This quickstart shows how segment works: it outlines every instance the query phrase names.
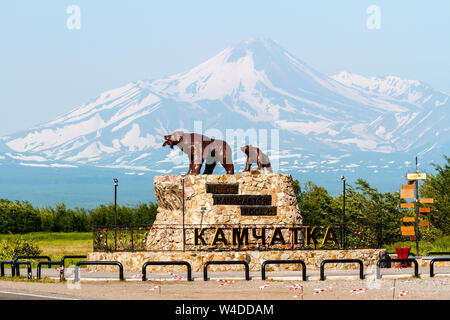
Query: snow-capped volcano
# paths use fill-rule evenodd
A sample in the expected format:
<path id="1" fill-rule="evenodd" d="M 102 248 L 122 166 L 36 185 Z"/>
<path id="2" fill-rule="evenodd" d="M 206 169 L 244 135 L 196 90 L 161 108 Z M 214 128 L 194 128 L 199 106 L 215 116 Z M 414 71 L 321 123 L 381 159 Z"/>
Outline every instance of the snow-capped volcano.
<path id="1" fill-rule="evenodd" d="M 161 147 L 164 135 L 180 129 L 199 131 L 196 121 L 201 121 L 201 129 L 225 134 L 226 130 L 279 129 L 279 147 L 260 139 L 256 143 L 266 150 L 271 158 L 279 162 L 281 171 L 307 170 L 318 167 L 311 163 L 311 157 L 325 157 L 325 164 L 334 169 L 341 158 L 366 152 L 376 152 L 386 154 L 398 152 L 423 152 L 449 145 L 448 111 L 450 104 L 447 96 L 423 84 L 391 77 L 376 79 L 345 73 L 330 77 L 315 70 L 270 39 L 258 39 L 241 42 L 224 50 L 214 57 L 188 71 L 154 81 L 137 81 L 103 93 L 86 104 L 54 120 L 25 131 L 0 139 L 0 162 L 8 160 L 27 165 L 67 166 L 90 165 L 167 173 L 186 165 L 186 157 L 175 149 L 171 151 Z M 236 163 L 242 163 L 244 155 L 239 151 L 239 142 L 228 141 L 234 148 Z"/>

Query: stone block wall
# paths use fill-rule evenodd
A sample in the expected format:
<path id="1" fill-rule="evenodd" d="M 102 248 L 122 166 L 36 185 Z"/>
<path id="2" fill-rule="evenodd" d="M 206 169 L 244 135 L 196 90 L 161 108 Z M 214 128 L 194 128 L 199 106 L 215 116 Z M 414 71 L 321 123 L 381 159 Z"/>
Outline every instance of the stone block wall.
<path id="1" fill-rule="evenodd" d="M 321 262 L 326 259 L 361 259 L 366 267 L 371 266 L 375 267 L 381 253 L 387 251 L 383 249 L 361 249 L 359 250 L 309 250 L 265 251 L 233 252 L 182 252 L 176 251 L 154 252 L 116 252 L 112 253 L 98 252 L 93 252 L 88 255 L 88 260 L 100 260 L 120 261 L 124 266 L 125 272 L 136 272 L 140 273 L 142 265 L 147 261 L 186 261 L 190 263 L 194 272 L 202 272 L 204 262 L 218 260 L 218 261 L 235 260 L 247 261 L 250 267 L 250 271 L 260 271 L 262 263 L 267 260 L 303 260 L 306 264 L 307 270 L 319 270 Z M 157 266 L 148 266 L 148 271 L 162 272 L 167 270 L 179 272 L 184 272 L 187 268 L 176 266 L 165 267 Z M 267 271 L 297 270 L 301 270 L 301 266 L 297 265 L 271 265 L 266 268 Z M 210 267 L 217 271 L 241 271 L 244 267 L 237 265 L 217 265 Z M 359 269 L 358 264 L 327 264 L 326 269 Z M 117 270 L 117 268 L 106 266 L 89 267 L 92 271 L 112 271 Z"/>

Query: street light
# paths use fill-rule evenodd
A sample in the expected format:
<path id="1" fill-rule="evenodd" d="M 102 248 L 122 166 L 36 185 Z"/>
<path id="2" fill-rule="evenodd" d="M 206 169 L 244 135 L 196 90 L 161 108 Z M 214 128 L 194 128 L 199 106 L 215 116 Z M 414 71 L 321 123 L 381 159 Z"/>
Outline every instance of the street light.
<path id="1" fill-rule="evenodd" d="M 343 249 L 345 250 L 345 213 L 345 195 L 346 189 L 345 184 L 346 186 L 346 180 L 344 176 L 341 176 L 341 180 L 343 181 L 343 208 L 342 225 L 342 241 Z"/>
<path id="2" fill-rule="evenodd" d="M 185 179 L 186 175 L 185 173 L 181 173 L 182 181 L 182 216 L 183 234 L 183 251 L 185 251 L 185 212 Z"/>
<path id="3" fill-rule="evenodd" d="M 115 251 L 117 247 L 117 194 L 118 180 L 117 178 L 113 178 L 114 184 L 115 193 L 114 194 L 114 210 L 115 214 L 114 218 L 115 234 Z"/>

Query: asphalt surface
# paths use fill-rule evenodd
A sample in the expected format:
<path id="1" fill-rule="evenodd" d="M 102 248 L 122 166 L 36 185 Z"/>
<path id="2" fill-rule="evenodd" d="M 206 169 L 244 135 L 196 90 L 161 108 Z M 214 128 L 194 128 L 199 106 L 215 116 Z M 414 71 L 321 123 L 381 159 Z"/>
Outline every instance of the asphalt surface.
<path id="1" fill-rule="evenodd" d="M 29 282 L 26 278 L 26 269 L 21 269 L 22 280 L 15 282 L 10 278 L 2 278 L 8 281 L 0 281 L 0 300 L 67 300 L 90 299 L 126 299 L 127 293 L 137 289 L 144 290 L 140 295 L 136 295 L 136 299 L 146 298 L 149 293 L 151 298 L 159 298 L 154 294 L 148 291 L 148 287 L 158 283 L 168 288 L 179 287 L 179 291 L 175 291 L 167 296 L 167 298 L 187 298 L 183 296 L 178 296 L 179 292 L 193 289 L 189 287 L 193 285 L 199 288 L 199 296 L 205 298 L 210 297 L 204 292 L 217 289 L 217 280 L 224 279 L 236 280 L 239 285 L 235 285 L 236 293 L 240 292 L 236 286 L 240 286 L 244 289 L 249 286 L 258 293 L 260 287 L 263 283 L 260 272 L 250 272 L 251 281 L 244 281 L 244 272 L 223 272 L 215 271 L 212 265 L 208 272 L 209 281 L 203 281 L 203 273 L 199 272 L 193 273 L 194 282 L 189 282 L 185 280 L 186 271 L 158 273 L 147 272 L 147 283 L 142 282 L 141 273 L 125 273 L 126 282 L 119 282 L 118 272 L 90 272 L 85 269 L 81 269 L 80 278 L 84 290 L 87 284 L 91 295 L 80 295 L 80 290 L 74 290 L 78 284 L 73 282 L 74 276 L 74 268 L 65 268 L 66 284 L 59 283 L 59 272 L 56 268 L 42 269 L 42 278 L 53 280 L 53 284 L 33 281 Z M 428 295 L 423 296 L 424 300 L 433 296 L 434 287 L 449 293 L 448 286 L 450 275 L 450 267 L 443 267 L 435 268 L 435 278 L 429 278 L 429 267 L 419 268 L 420 279 L 413 278 L 414 268 L 381 268 L 382 277 L 378 285 L 382 284 L 388 292 L 394 279 L 418 286 L 416 292 L 423 290 L 423 288 L 430 287 Z M 376 269 L 369 267 L 364 270 L 365 280 L 359 280 L 359 270 L 338 270 L 325 268 L 326 281 L 319 281 L 319 270 L 307 270 L 307 282 L 302 282 L 305 288 L 309 286 L 318 287 L 333 284 L 333 288 L 341 287 L 340 295 L 334 295 L 339 299 L 342 295 L 349 294 L 343 288 L 350 285 L 356 286 L 363 286 L 372 283 L 376 278 Z M 278 280 L 285 283 L 302 280 L 302 271 L 266 271 L 267 281 L 273 282 Z M 121 290 L 123 295 L 116 298 L 108 296 L 97 296 L 96 290 L 102 292 L 107 289 L 113 290 L 113 285 L 115 290 Z M 282 300 L 284 292 L 280 286 L 278 294 Z M 36 269 L 32 270 L 33 279 L 36 279 Z M 12 272 L 6 267 L 5 272 L 7 276 Z M 332 293 L 327 293 L 329 297 Z M 142 289 L 144 285 L 146 289 Z"/>
<path id="2" fill-rule="evenodd" d="M 16 290 L 12 289 L 4 290 L 0 289 L 0 300 L 78 300 L 77 298 L 66 295 L 63 296 L 59 295 L 45 294 L 37 293 L 33 293 L 28 290 Z"/>

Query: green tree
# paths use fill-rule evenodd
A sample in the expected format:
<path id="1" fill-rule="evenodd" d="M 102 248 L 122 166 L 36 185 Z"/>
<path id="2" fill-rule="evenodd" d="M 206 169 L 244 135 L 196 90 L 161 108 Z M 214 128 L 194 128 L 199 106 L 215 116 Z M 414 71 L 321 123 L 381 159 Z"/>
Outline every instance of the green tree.
<path id="1" fill-rule="evenodd" d="M 316 185 L 310 181 L 306 182 L 303 191 L 300 187 L 296 179 L 297 183 L 294 184 L 294 191 L 298 192 L 297 196 L 299 207 L 304 225 L 337 225 L 341 223 L 340 215 L 341 211 L 337 202 L 331 195 L 329 195 L 326 189 Z"/>
<path id="2" fill-rule="evenodd" d="M 431 225 L 441 230 L 446 235 L 450 235 L 450 158 L 444 155 L 446 162 L 443 166 L 435 164 L 433 166 L 437 173 L 427 175 L 427 179 L 421 184 L 420 191 L 421 197 L 426 198 L 434 198 L 434 204 L 427 204 L 426 206 L 431 208 L 431 213 L 428 215 Z"/>
<path id="3" fill-rule="evenodd" d="M 13 202 L 5 199 L 0 199 L 0 233 L 25 233 L 32 232 L 40 230 L 40 217 L 38 212 L 31 204 L 27 202 L 17 201 Z"/>
<path id="4" fill-rule="evenodd" d="M 386 193 L 381 193 L 375 188 L 371 187 L 369 183 L 361 178 L 356 181 L 356 188 L 349 186 L 347 199 L 346 214 L 347 225 L 350 224 L 366 228 L 367 237 L 372 236 L 372 240 L 380 243 L 390 243 L 394 241 L 400 240 L 400 230 L 402 214 L 398 207 L 398 194 Z"/>

